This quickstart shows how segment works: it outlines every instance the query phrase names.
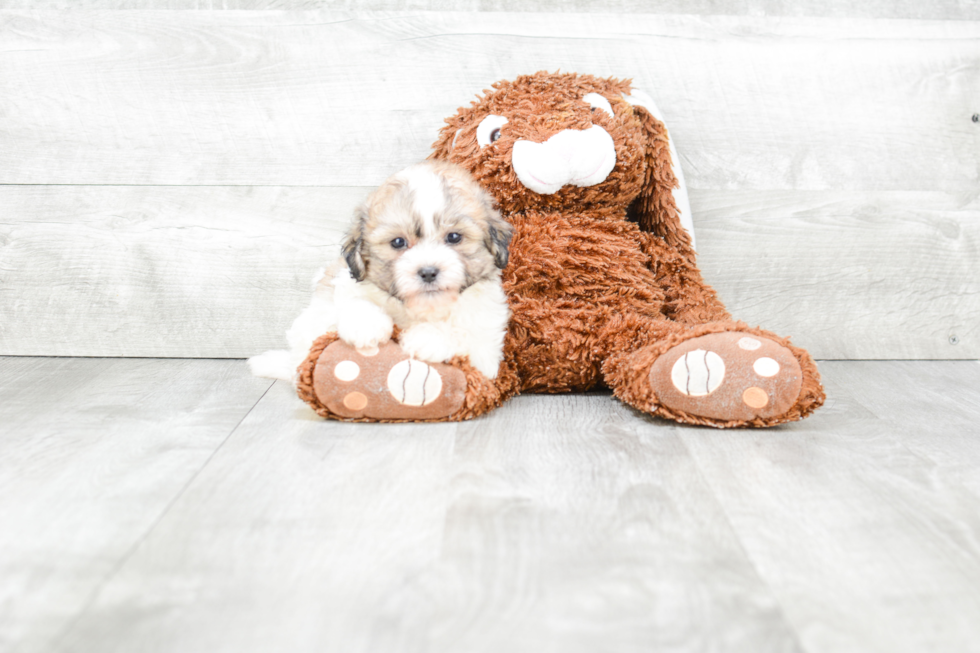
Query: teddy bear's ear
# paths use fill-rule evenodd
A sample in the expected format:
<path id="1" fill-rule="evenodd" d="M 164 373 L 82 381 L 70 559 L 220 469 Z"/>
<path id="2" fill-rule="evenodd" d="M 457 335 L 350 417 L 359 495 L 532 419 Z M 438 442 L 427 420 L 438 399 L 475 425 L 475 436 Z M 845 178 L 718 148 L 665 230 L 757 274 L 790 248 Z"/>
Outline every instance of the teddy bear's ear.
<path id="1" fill-rule="evenodd" d="M 632 105 L 635 113 L 640 119 L 647 140 L 645 156 L 646 172 L 643 190 L 630 207 L 629 212 L 631 218 L 637 221 L 642 229 L 660 236 L 668 244 L 678 248 L 684 255 L 693 260 L 695 247 L 694 229 L 688 196 L 677 154 L 658 108 L 650 97 L 641 91 L 632 88 L 631 95 L 623 95 L 623 99 Z"/>
<path id="2" fill-rule="evenodd" d="M 462 130 L 461 126 L 457 124 L 457 120 L 454 118 L 447 120 L 447 125 L 440 129 L 438 140 L 432 146 L 433 152 L 429 155 L 428 159 L 445 160 L 449 160 L 450 153 L 457 137 Z"/>

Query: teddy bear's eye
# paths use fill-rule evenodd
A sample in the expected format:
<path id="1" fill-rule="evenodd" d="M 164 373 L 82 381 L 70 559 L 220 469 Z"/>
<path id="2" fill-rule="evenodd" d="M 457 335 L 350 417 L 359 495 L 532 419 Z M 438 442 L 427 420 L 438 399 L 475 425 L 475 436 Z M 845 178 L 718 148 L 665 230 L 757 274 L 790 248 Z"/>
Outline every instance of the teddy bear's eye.
<path id="1" fill-rule="evenodd" d="M 491 114 L 485 117 L 478 126 L 477 131 L 477 139 L 478 143 L 481 147 L 489 145 L 500 138 L 502 126 L 508 122 L 506 117 Z"/>
<path id="2" fill-rule="evenodd" d="M 389 243 L 393 249 L 401 249 L 407 246 L 407 242 L 404 238 L 400 237 L 396 237 Z"/>
<path id="3" fill-rule="evenodd" d="M 593 110 L 593 114 L 596 109 L 600 109 L 606 112 L 610 118 L 614 116 L 610 102 L 606 98 L 599 94 L 595 93 L 589 93 L 582 97 L 583 101 L 587 102 Z"/>

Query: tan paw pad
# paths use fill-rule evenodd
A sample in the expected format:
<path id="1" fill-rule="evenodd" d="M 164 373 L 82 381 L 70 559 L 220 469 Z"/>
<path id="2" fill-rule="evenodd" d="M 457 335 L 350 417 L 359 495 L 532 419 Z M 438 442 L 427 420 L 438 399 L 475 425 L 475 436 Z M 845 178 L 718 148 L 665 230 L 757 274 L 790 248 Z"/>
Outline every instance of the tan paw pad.
<path id="1" fill-rule="evenodd" d="M 730 421 L 748 420 L 778 416 L 786 412 L 798 398 L 802 385 L 802 372 L 798 362 L 790 350 L 765 337 L 735 332 L 723 332 L 696 337 L 683 342 L 661 355 L 650 369 L 649 382 L 660 403 L 668 408 L 700 417 Z"/>
<path id="2" fill-rule="evenodd" d="M 359 392 L 351 392 L 344 397 L 343 402 L 344 406 L 353 411 L 359 411 L 364 409 L 368 405 L 368 400 L 366 396 Z"/>
<path id="3" fill-rule="evenodd" d="M 769 400 L 765 390 L 754 386 L 745 390 L 742 395 L 742 401 L 749 407 L 757 409 L 762 408 L 768 404 Z"/>
<path id="4" fill-rule="evenodd" d="M 317 397 L 330 413 L 342 418 L 362 418 L 382 420 L 430 420 L 448 417 L 462 408 L 466 391 L 466 378 L 462 371 L 447 364 L 432 364 L 410 359 L 396 342 L 387 343 L 374 350 L 358 350 L 340 340 L 326 347 L 320 356 L 314 370 L 313 389 Z"/>

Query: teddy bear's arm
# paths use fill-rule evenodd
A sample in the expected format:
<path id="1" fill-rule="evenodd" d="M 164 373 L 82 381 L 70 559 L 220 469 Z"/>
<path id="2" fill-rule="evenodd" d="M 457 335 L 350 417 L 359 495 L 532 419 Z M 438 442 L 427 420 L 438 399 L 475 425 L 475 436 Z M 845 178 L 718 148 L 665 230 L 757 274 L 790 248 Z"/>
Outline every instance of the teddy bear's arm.
<path id="1" fill-rule="evenodd" d="M 705 283 L 698 268 L 688 258 L 654 234 L 640 233 L 640 247 L 651 259 L 649 266 L 656 276 L 659 285 L 665 294 L 664 314 L 668 319 L 687 324 L 697 324 L 715 321 L 729 321 L 731 317 L 714 290 Z"/>

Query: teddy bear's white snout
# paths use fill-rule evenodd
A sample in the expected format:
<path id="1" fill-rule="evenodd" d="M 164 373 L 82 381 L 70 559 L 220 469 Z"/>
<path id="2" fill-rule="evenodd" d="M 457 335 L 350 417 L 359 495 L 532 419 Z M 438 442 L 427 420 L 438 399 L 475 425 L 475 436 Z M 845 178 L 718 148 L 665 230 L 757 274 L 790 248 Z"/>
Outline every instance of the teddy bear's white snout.
<path id="1" fill-rule="evenodd" d="M 567 184 L 583 187 L 593 186 L 605 180 L 616 164 L 616 155 L 613 139 L 606 130 L 596 124 L 585 130 L 566 129 L 555 134 L 542 144 L 520 139 L 514 144 L 512 152 L 512 165 L 521 183 L 530 190 L 543 195 L 551 195 Z"/>

